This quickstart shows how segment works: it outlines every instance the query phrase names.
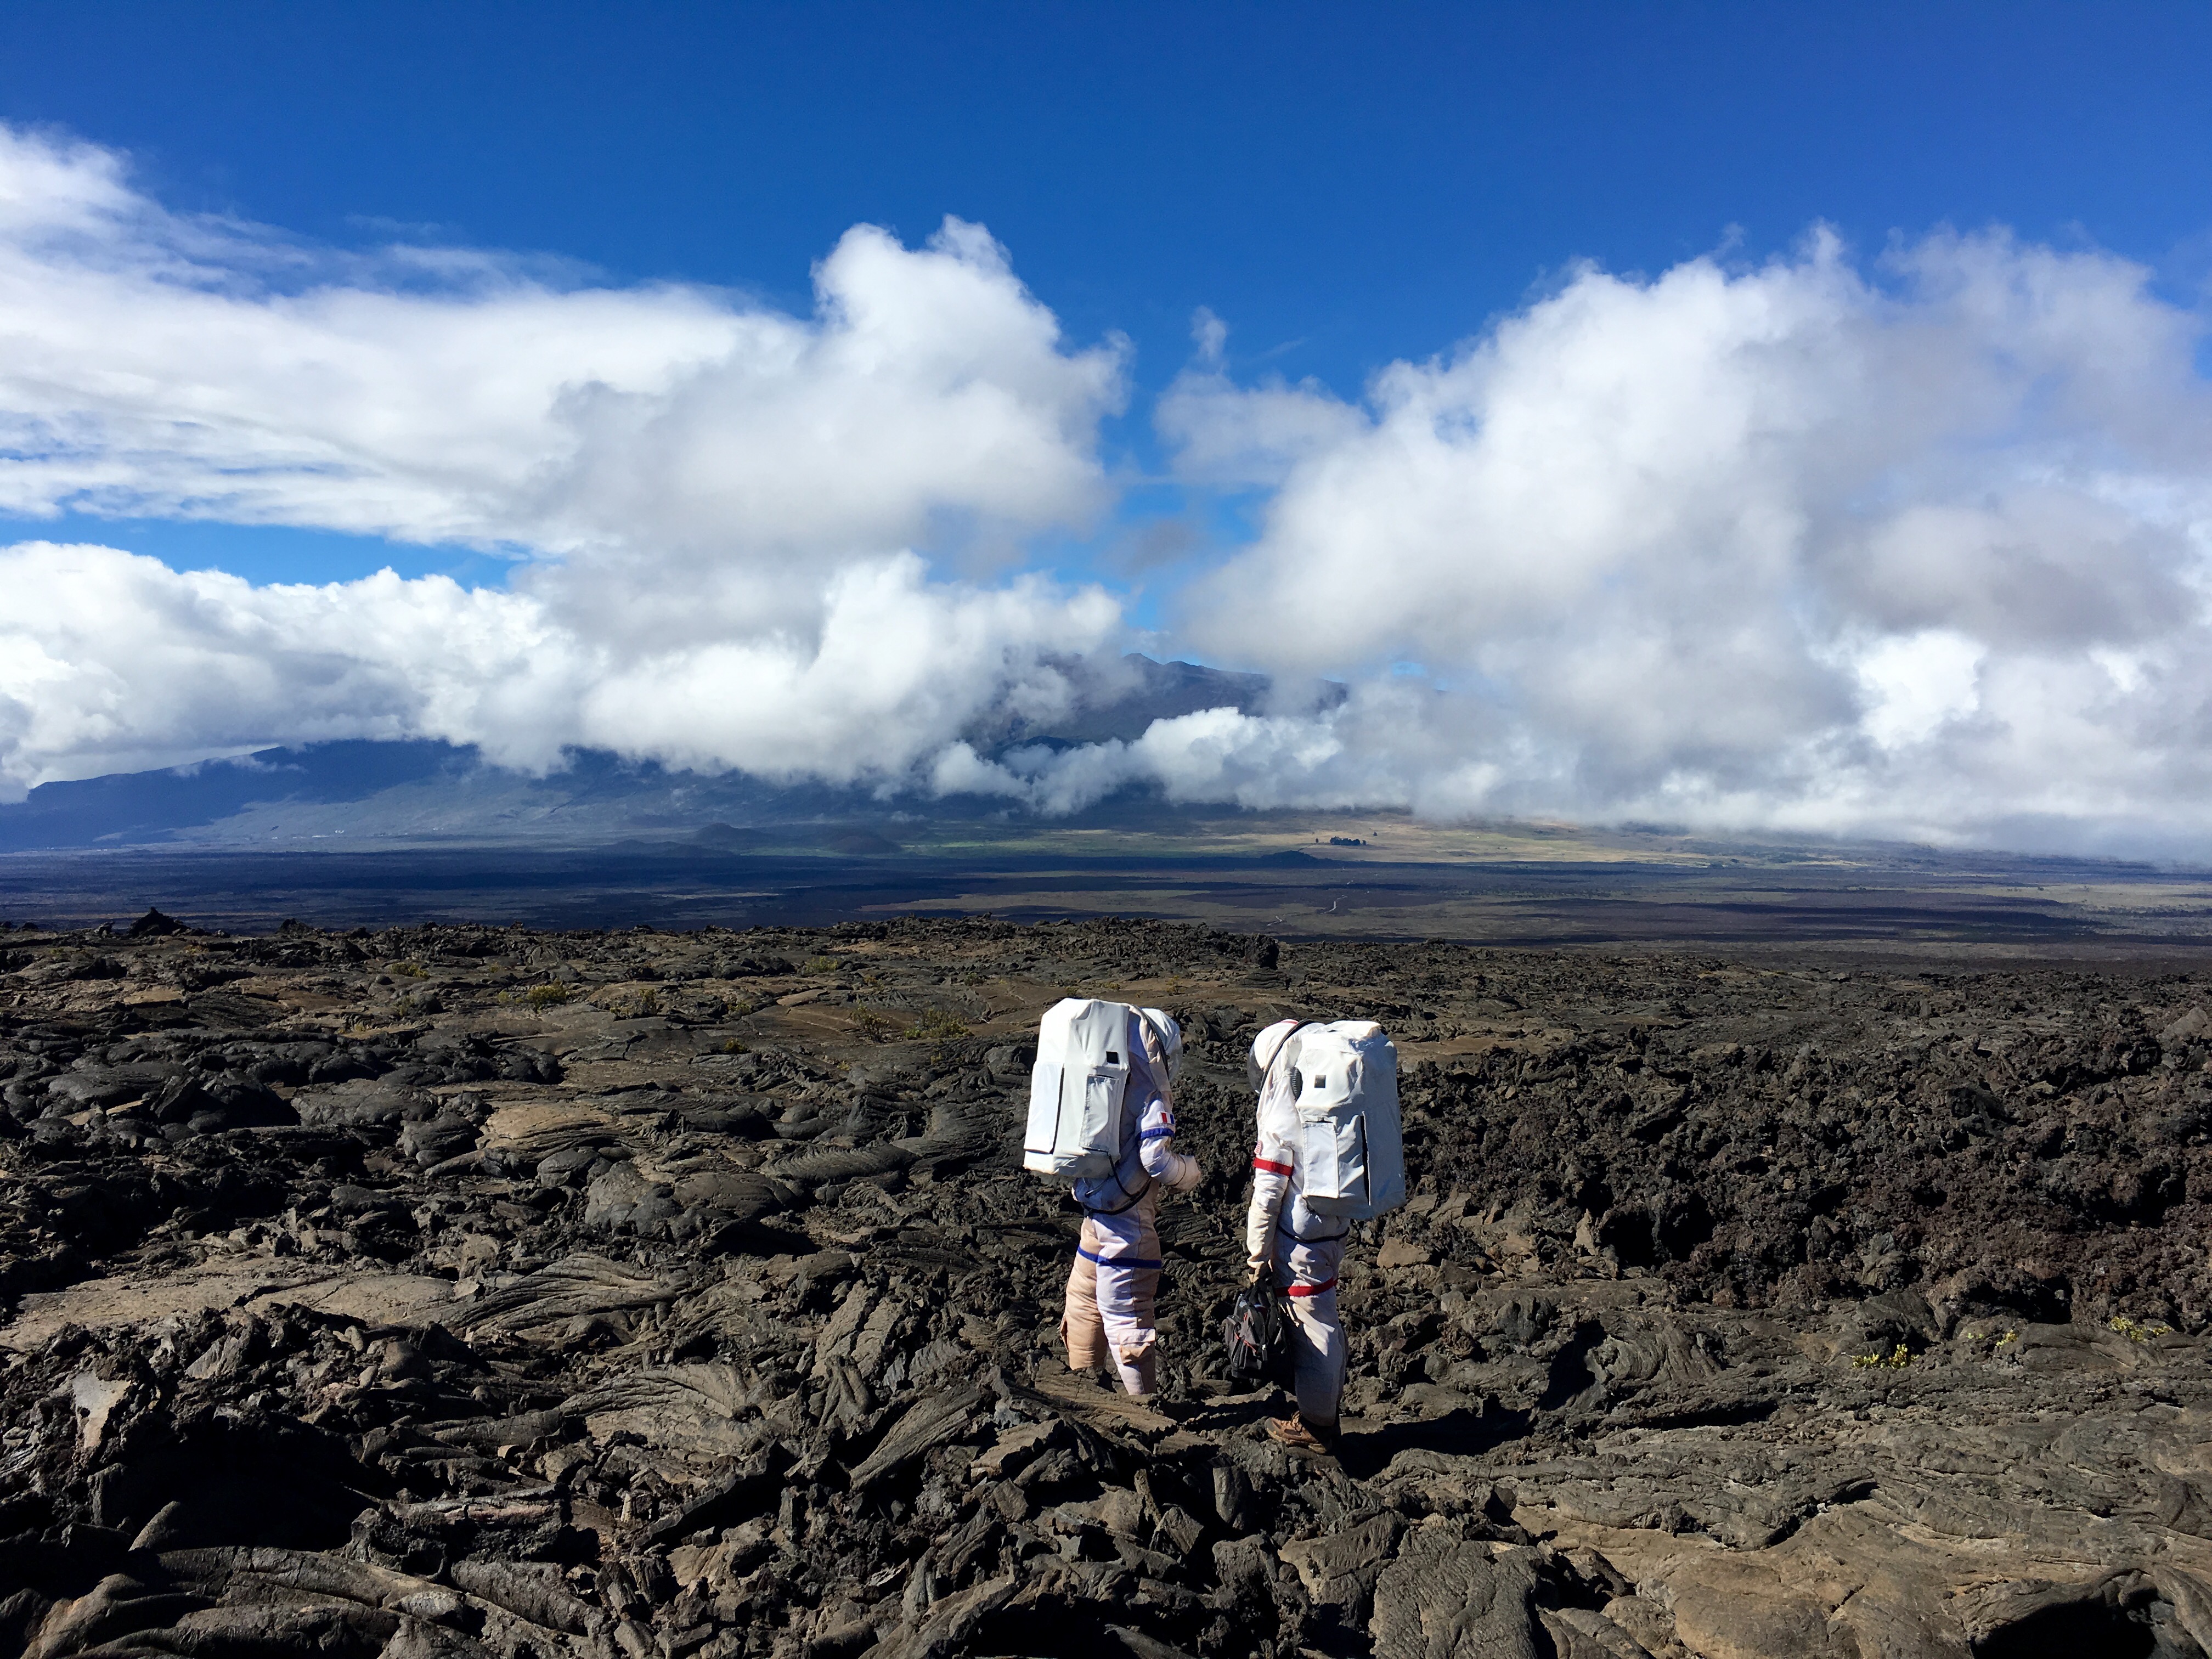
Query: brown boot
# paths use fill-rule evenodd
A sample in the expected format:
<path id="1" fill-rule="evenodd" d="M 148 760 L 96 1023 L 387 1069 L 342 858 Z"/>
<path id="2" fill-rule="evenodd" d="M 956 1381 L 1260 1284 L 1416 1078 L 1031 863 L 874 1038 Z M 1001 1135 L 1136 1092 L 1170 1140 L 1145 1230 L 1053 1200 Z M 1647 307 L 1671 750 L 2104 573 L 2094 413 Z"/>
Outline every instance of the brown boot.
<path id="1" fill-rule="evenodd" d="M 1332 1453 L 1339 1440 L 1339 1426 L 1336 1421 L 1306 1420 L 1295 1410 L 1288 1419 L 1271 1419 L 1267 1420 L 1267 1432 L 1279 1443 L 1295 1449 Z"/>

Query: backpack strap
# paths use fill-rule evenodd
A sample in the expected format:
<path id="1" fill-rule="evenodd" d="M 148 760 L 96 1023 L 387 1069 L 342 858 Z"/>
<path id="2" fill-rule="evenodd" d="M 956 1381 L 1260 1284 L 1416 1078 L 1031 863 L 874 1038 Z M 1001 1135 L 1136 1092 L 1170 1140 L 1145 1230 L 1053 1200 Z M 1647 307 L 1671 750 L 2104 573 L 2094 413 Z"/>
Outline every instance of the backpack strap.
<path id="1" fill-rule="evenodd" d="M 1109 1208 L 1092 1208 L 1086 1206 L 1086 1213 L 1094 1216 L 1115 1216 L 1125 1212 L 1145 1197 L 1155 1183 L 1148 1175 L 1143 1188 L 1133 1194 L 1121 1178 L 1118 1163 L 1110 1177 L 1118 1189 L 1125 1195 L 1125 1202 Z"/>
<path id="2" fill-rule="evenodd" d="M 1121 1176 L 1119 1158 L 1109 1176 L 1116 1188 L 1123 1194 L 1126 1201 L 1111 1208 L 1097 1209 L 1086 1208 L 1087 1214 L 1113 1217 L 1125 1212 L 1148 1194 L 1157 1182 L 1146 1172 L 1143 1186 L 1133 1194 Z M 1146 1048 L 1144 1068 L 1172 1118 L 1173 1099 L 1169 1079 L 1153 1071 L 1150 1052 Z M 1132 1008 L 1131 1012 L 1141 1040 L 1153 1038 L 1154 1028 L 1141 1009 Z M 1131 1078 L 1135 1076 L 1135 1066 L 1131 1066 Z M 1144 1173 L 1140 1160 L 1138 1171 Z"/>
<path id="3" fill-rule="evenodd" d="M 1273 1078 L 1275 1066 L 1279 1064 L 1291 1042 L 1304 1030 L 1324 1023 L 1312 1020 L 1302 1020 L 1294 1024 L 1293 1030 L 1285 1036 L 1271 1059 L 1267 1071 L 1262 1074 L 1261 1091 L 1263 1095 L 1267 1081 Z"/>
<path id="4" fill-rule="evenodd" d="M 1159 1097 L 1172 1115 L 1174 1105 L 1172 1079 L 1167 1076 L 1166 1040 L 1144 1010 L 1135 1009 L 1134 1015 L 1144 1045 L 1147 1070 L 1152 1071 L 1152 1049 L 1156 1044 L 1160 1050 L 1159 1067 L 1153 1074 L 1153 1080 Z"/>
<path id="5" fill-rule="evenodd" d="M 1144 1170 L 1144 1152 L 1140 1152 L 1144 1142 L 1139 1133 L 1137 1172 L 1144 1176 L 1144 1185 L 1131 1193 L 1127 1182 L 1121 1179 L 1121 1159 L 1115 1156 L 1112 1171 L 1098 1179 L 1111 1179 L 1121 1193 L 1121 1202 L 1108 1210 L 1095 1210 L 1085 1203 L 1083 1214 L 1125 1214 L 1144 1201 L 1144 1194 L 1152 1189 L 1152 1177 Z M 1142 1009 L 1130 1009 L 1130 1016 L 1137 1025 L 1137 1034 L 1140 1040 L 1151 1029 L 1152 1020 L 1146 1020 Z M 1175 1113 L 1175 1098 L 1169 1093 L 1167 1078 L 1156 1078 L 1152 1081 L 1159 1084 L 1159 1097 L 1168 1103 L 1168 1113 Z M 1121 1105 L 1128 1109 L 1128 1087 L 1137 1076 L 1137 1067 L 1133 1064 L 1121 1087 L 1125 1089 Z M 1152 1069 L 1152 1055 L 1146 1052 L 1144 1057 L 1144 1070 L 1148 1076 Z"/>

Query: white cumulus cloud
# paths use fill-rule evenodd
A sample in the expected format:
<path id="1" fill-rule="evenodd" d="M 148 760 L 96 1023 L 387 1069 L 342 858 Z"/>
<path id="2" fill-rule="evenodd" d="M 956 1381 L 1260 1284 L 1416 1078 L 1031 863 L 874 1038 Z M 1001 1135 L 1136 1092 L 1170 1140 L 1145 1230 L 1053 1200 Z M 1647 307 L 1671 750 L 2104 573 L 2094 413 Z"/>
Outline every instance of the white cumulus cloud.
<path id="1" fill-rule="evenodd" d="M 802 318 L 696 286 L 596 287 L 500 254 L 403 248 L 358 255 L 305 246 L 263 227 L 173 214 L 135 189 L 116 154 L 0 127 L 0 510 L 33 518 L 65 511 L 309 526 L 509 550 L 521 561 L 506 590 L 470 592 L 441 579 L 257 588 L 216 572 L 182 574 L 111 549 L 30 544 L 0 553 L 0 790 L 277 741 L 345 736 L 451 738 L 515 765 L 547 766 L 574 744 L 695 765 L 857 781 L 895 777 L 994 703 L 1061 695 L 1053 662 L 1099 647 L 1118 628 L 1116 602 L 1098 589 L 993 577 L 1032 532 L 1090 522 L 1111 502 L 1097 429 L 1123 398 L 1123 344 L 1073 349 L 984 229 L 952 220 L 918 250 L 870 226 L 851 230 L 817 267 L 815 312 Z"/>
<path id="2" fill-rule="evenodd" d="M 1828 236 L 1751 269 L 1696 258 L 1647 281 L 1583 269 L 1549 295 L 1437 360 L 1392 364 L 1352 404 L 1311 386 L 1236 387 L 1205 360 L 1164 400 L 1160 422 L 1196 478 L 1276 479 L 1259 538 L 1185 591 L 1182 624 L 1203 647 L 1275 671 L 1364 675 L 1379 686 L 1413 665 L 1431 694 L 1378 723 L 1358 696 L 1327 720 L 1342 750 L 1315 763 L 1304 787 L 1318 799 L 1349 785 L 1431 811 L 1533 811 L 2089 845 L 2127 823 L 2150 839 L 2198 842 L 2212 751 L 2212 640 L 2205 605 L 2212 529 L 2212 391 L 2192 368 L 2203 321 L 2154 295 L 2144 270 L 2116 258 L 1946 233 L 1894 248 L 1869 272 Z M 1279 734 L 1255 722 L 1253 752 L 1273 752 Z"/>

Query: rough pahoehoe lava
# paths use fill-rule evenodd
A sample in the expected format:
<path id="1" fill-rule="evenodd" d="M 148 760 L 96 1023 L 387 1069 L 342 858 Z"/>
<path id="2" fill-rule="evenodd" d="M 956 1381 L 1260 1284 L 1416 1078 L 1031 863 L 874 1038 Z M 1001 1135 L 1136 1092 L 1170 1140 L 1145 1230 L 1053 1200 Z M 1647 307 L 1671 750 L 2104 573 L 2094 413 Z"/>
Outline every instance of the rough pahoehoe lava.
<path id="1" fill-rule="evenodd" d="M 2212 1018 L 2201 978 L 2175 972 L 1884 965 L 1276 940 L 1158 923 L 904 920 L 814 931 L 554 933 L 465 927 L 228 938 L 150 915 L 125 932 L 0 933 L 0 1657 L 707 1659 L 1032 1654 L 1668 1656 L 2212 1653 Z M 1346 1268 L 1347 1431 L 1337 1456 L 1297 1456 L 1264 1436 L 1268 1396 L 1233 1391 L 1213 1332 L 1237 1285 L 1252 1111 L 1241 1057 L 1256 1028 L 1285 1013 L 1380 1018 L 1401 1046 L 1412 1203 L 1362 1233 Z M 1176 1111 L 1207 1180 L 1164 1211 L 1163 1392 L 1139 1405 L 1064 1368 L 1055 1331 L 1076 1212 L 1018 1161 L 1035 1020 L 1071 991 L 1166 1006 L 1188 1035 Z"/>

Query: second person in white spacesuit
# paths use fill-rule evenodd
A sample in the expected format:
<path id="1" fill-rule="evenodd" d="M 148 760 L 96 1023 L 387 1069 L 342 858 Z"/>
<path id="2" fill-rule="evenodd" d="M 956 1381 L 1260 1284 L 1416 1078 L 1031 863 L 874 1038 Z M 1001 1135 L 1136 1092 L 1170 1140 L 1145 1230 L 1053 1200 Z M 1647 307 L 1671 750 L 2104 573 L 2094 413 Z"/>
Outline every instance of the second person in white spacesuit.
<path id="1" fill-rule="evenodd" d="M 1337 1304 L 1338 1282 L 1352 1222 L 1340 1217 L 1316 1214 L 1305 1203 L 1298 1149 L 1299 1123 L 1288 1066 L 1275 1064 L 1285 1045 L 1304 1022 L 1286 1018 L 1261 1030 L 1251 1048 L 1251 1073 L 1259 1087 L 1253 1188 L 1246 1227 L 1247 1267 L 1255 1278 L 1271 1270 L 1274 1285 L 1285 1293 L 1292 1319 L 1292 1363 L 1297 1409 L 1289 1419 L 1270 1419 L 1269 1432 L 1286 1444 L 1311 1449 L 1332 1447 L 1337 1437 L 1346 1352 Z"/>

